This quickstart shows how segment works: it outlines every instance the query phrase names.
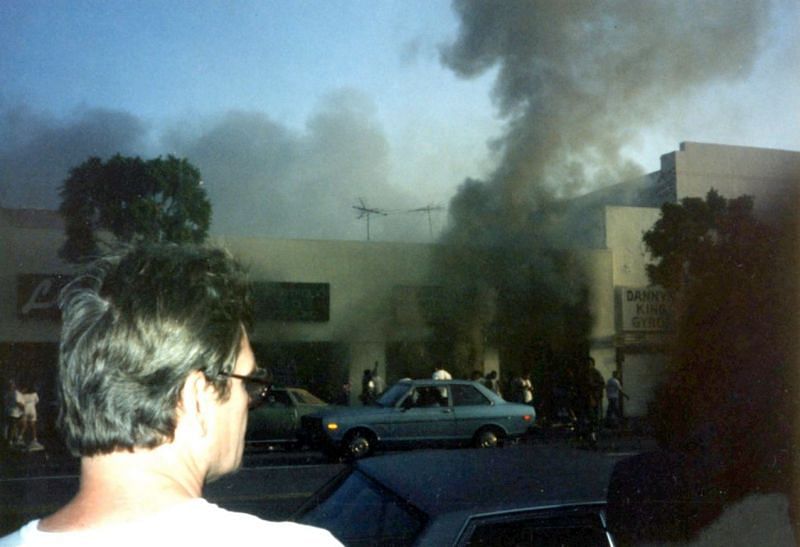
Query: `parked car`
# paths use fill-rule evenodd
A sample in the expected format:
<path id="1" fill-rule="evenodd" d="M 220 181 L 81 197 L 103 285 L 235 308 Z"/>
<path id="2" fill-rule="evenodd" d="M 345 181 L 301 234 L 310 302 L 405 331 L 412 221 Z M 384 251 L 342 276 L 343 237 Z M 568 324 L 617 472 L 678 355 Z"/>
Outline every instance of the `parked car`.
<path id="1" fill-rule="evenodd" d="M 371 406 L 332 408 L 304 416 L 302 420 L 303 434 L 313 446 L 317 446 L 330 455 L 358 458 L 370 455 L 376 448 L 384 449 L 438 445 L 473 445 L 477 447 L 493 447 L 502 445 L 504 441 L 516 439 L 525 434 L 534 423 L 535 412 L 532 406 L 507 402 L 478 382 L 455 380 L 403 380 L 391 387 Z"/>
<path id="2" fill-rule="evenodd" d="M 304 389 L 295 387 L 287 387 L 277 388 L 273 387 L 264 403 L 249 412 L 246 436 L 247 441 L 280 444 L 292 446 L 298 443 L 302 417 L 310 413 L 318 411 L 329 406 L 326 402 Z"/>
<path id="3" fill-rule="evenodd" d="M 425 450 L 385 455 L 357 461 L 315 494 L 294 515 L 293 520 L 327 529 L 346 545 L 440 546 L 455 545 L 562 545 L 605 546 L 614 545 L 613 537 L 607 530 L 605 512 L 606 487 L 615 461 L 604 454 L 562 447 L 525 445 L 503 450 Z"/>

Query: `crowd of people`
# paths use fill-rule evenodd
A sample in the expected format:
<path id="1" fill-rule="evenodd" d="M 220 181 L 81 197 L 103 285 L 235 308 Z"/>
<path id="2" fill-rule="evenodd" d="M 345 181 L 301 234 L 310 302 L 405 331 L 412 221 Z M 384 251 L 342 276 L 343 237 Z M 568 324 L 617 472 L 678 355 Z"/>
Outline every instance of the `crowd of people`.
<path id="1" fill-rule="evenodd" d="M 536 392 L 530 371 L 525 371 L 502 385 L 496 369 L 486 373 L 476 370 L 471 373 L 469 379 L 477 382 L 510 401 L 535 406 L 540 422 L 546 425 L 566 426 L 574 430 L 589 443 L 595 442 L 598 429 L 603 424 L 609 428 L 619 427 L 624 422 L 622 400 L 630 397 L 623 391 L 619 371 L 615 370 L 606 381 L 596 368 L 595 361 L 591 356 L 587 356 L 581 366 L 566 368 L 561 376 Z M 359 400 L 365 405 L 373 404 L 386 387 L 378 371 L 377 361 L 373 368 L 364 370 Z M 448 380 L 454 377 L 438 363 L 434 368 L 432 380 Z M 604 416 L 603 411 L 604 395 L 607 402 Z"/>

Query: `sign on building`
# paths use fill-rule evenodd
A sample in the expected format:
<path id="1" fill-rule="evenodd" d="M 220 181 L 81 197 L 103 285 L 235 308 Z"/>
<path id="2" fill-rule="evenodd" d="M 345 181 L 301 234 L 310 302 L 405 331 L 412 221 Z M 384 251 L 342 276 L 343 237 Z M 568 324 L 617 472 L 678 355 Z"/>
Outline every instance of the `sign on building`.
<path id="1" fill-rule="evenodd" d="M 57 302 L 60 291 L 73 277 L 60 274 L 18 274 L 17 279 L 17 316 L 21 319 L 33 319 L 55 321 L 60 320 L 60 312 Z"/>
<path id="2" fill-rule="evenodd" d="M 628 332 L 671 332 L 674 328 L 674 303 L 671 294 L 659 287 L 617 287 L 619 331 Z"/>
<path id="3" fill-rule="evenodd" d="M 254 282 L 253 289 L 256 319 L 260 321 L 308 322 L 328 322 L 330 315 L 330 285 L 326 283 Z"/>

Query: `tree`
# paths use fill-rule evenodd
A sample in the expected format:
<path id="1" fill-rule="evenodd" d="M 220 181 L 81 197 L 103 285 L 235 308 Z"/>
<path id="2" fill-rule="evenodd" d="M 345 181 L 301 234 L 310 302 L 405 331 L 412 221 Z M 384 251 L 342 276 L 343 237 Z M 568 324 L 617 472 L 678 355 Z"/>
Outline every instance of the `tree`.
<path id="1" fill-rule="evenodd" d="M 791 410 L 791 369 L 794 362 L 796 271 L 793 229 L 765 224 L 753 216 L 753 199 L 746 196 L 728 200 L 711 190 L 705 200 L 689 197 L 676 204 L 664 204 L 661 217 L 643 239 L 655 261 L 647 270 L 652 283 L 666 287 L 675 294 L 677 326 L 667 376 L 650 409 L 659 442 L 671 448 L 700 447 L 705 457 L 711 457 L 718 470 L 712 481 L 733 498 L 771 481 L 779 481 L 786 471 Z"/>
<path id="2" fill-rule="evenodd" d="M 71 170 L 60 191 L 62 200 L 60 211 L 65 220 L 67 239 L 59 254 L 70 262 L 80 262 L 98 254 L 102 247 L 108 248 L 116 244 L 138 241 L 159 242 L 201 242 L 206 238 L 211 216 L 211 205 L 202 186 L 199 170 L 186 160 L 171 156 L 146 160 L 116 155 L 105 162 L 94 156 Z"/>

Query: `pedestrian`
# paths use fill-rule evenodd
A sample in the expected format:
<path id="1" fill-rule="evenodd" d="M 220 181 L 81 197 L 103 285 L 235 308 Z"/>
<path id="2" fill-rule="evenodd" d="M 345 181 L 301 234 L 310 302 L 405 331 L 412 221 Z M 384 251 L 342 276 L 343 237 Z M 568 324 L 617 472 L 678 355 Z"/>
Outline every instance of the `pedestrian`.
<path id="1" fill-rule="evenodd" d="M 529 372 L 525 371 L 521 376 L 515 378 L 512 383 L 513 391 L 513 400 L 519 403 L 533 405 L 533 387 Z"/>
<path id="2" fill-rule="evenodd" d="M 20 399 L 23 406 L 23 412 L 19 436 L 21 444 L 30 452 L 42 450 L 45 448 L 38 442 L 37 429 L 37 405 L 39 401 L 38 395 L 35 389 L 31 388 L 23 390 Z"/>
<path id="3" fill-rule="evenodd" d="M 439 364 L 436 364 L 432 375 L 432 379 L 437 380 L 452 380 L 452 375 Z"/>
<path id="4" fill-rule="evenodd" d="M 437 380 L 452 380 L 452 376 L 440 363 L 434 366 L 434 371 L 432 375 L 432 379 Z M 439 399 L 442 401 L 446 401 L 448 396 L 448 389 L 442 386 L 439 390 Z"/>
<path id="5" fill-rule="evenodd" d="M 622 424 L 623 416 L 620 396 L 629 399 L 629 397 L 622 389 L 621 383 L 619 379 L 619 371 L 615 370 L 609 379 L 606 384 L 607 411 L 606 412 L 606 425 L 611 428 L 616 427 L 618 423 Z"/>
<path id="6" fill-rule="evenodd" d="M 370 369 L 365 369 L 362 376 L 362 388 L 360 396 L 360 399 L 365 406 L 373 403 L 376 398 L 376 393 L 375 382 L 373 381 L 372 372 Z"/>
<path id="7" fill-rule="evenodd" d="M 493 370 L 488 373 L 485 377 L 483 382 L 486 387 L 494 392 L 498 395 L 501 395 L 500 390 L 498 376 L 498 372 Z"/>
<path id="8" fill-rule="evenodd" d="M 34 520 L 0 541 L 2 546 L 65 545 L 98 546 L 119 545 L 218 545 L 264 541 L 274 545 L 340 545 L 328 531 L 295 523 L 266 521 L 252 515 L 224 509 L 202 498 L 204 484 L 236 470 L 241 465 L 248 411 L 269 396 L 267 372 L 257 368 L 248 335 L 252 325 L 251 298 L 243 270 L 226 251 L 195 245 L 153 244 L 136 246 L 118 256 L 102 258 L 64 288 L 59 299 L 62 317 L 58 381 L 60 408 L 58 423 L 69 451 L 80 458 L 81 477 L 75 498 L 49 516 Z"/>
<path id="9" fill-rule="evenodd" d="M 376 397 L 380 396 L 385 390 L 386 387 L 384 379 L 381 376 L 379 372 L 379 362 L 375 360 L 372 372 L 372 380 L 374 384 L 374 388 Z"/>
<path id="10" fill-rule="evenodd" d="M 350 406 L 351 386 L 350 382 L 345 381 L 341 386 L 338 394 L 335 400 L 335 404 L 343 406 Z"/>
<path id="11" fill-rule="evenodd" d="M 595 367 L 595 361 L 591 356 L 587 356 L 579 376 L 577 389 L 578 425 L 578 438 L 590 447 L 595 448 L 597 443 L 600 415 L 602 404 L 603 391 L 605 386 L 605 381 L 600 373 Z"/>
<path id="12" fill-rule="evenodd" d="M 5 419 L 4 438 L 9 447 L 17 447 L 21 446 L 20 435 L 20 422 L 23 415 L 24 407 L 22 400 L 22 395 L 18 389 L 16 383 L 13 379 L 8 379 L 4 394 L 4 415 Z"/>

